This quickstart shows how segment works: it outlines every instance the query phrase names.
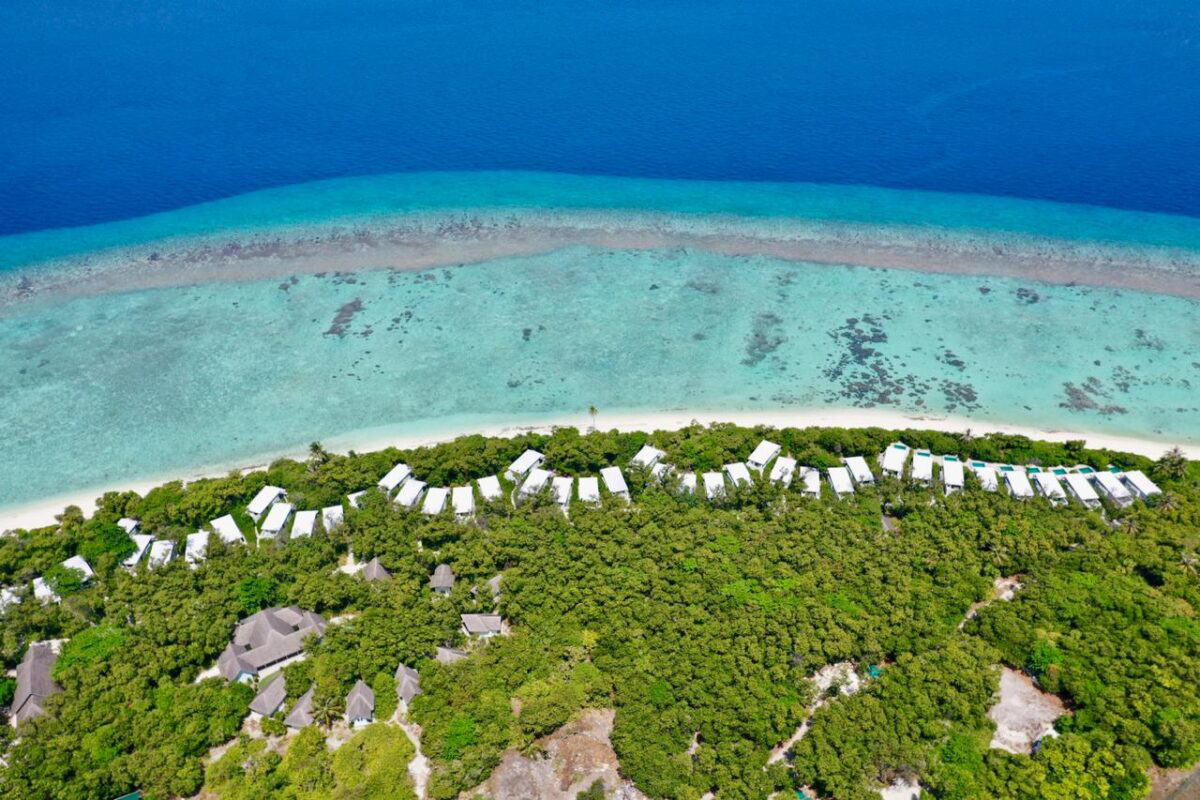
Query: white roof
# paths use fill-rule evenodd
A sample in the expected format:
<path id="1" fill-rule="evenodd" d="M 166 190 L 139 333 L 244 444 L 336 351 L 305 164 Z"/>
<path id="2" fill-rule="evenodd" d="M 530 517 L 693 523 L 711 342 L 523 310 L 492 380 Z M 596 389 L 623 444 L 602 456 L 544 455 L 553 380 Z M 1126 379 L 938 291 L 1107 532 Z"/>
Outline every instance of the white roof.
<path id="1" fill-rule="evenodd" d="M 606 487 L 610 493 L 624 495 L 628 495 L 628 488 L 620 469 L 616 466 L 610 466 L 600 469 L 600 475 Z"/>
<path id="2" fill-rule="evenodd" d="M 20 597 L 16 591 L 8 587 L 0 588 L 0 612 L 2 612 L 12 605 L 20 602 Z"/>
<path id="3" fill-rule="evenodd" d="M 706 496 L 711 499 L 723 494 L 725 490 L 724 475 L 719 472 L 707 472 L 702 475 Z"/>
<path id="4" fill-rule="evenodd" d="M 395 498 L 395 502 L 403 507 L 410 508 L 414 507 L 427 485 L 425 482 L 418 480 L 414 478 L 405 482 L 401 487 Z"/>
<path id="5" fill-rule="evenodd" d="M 476 482 L 484 499 L 489 501 L 498 499 L 502 497 L 503 493 L 501 485 L 498 476 L 492 475 L 479 478 Z"/>
<path id="6" fill-rule="evenodd" d="M 840 496 L 853 493 L 854 491 L 853 483 L 851 481 L 850 473 L 847 467 L 832 467 L 827 470 L 830 483 L 835 492 Z"/>
<path id="7" fill-rule="evenodd" d="M 347 500 L 350 506 L 355 509 L 360 508 L 360 499 L 366 494 L 368 490 L 359 490 L 361 491 L 354 492 L 347 495 Z"/>
<path id="8" fill-rule="evenodd" d="M 211 521 L 210 525 L 224 543 L 245 542 L 244 537 L 231 515 L 225 515 Z"/>
<path id="9" fill-rule="evenodd" d="M 600 502 L 599 482 L 597 477 L 593 476 L 588 476 L 584 477 L 580 477 L 578 483 L 578 494 L 581 501 L 595 504 Z"/>
<path id="10" fill-rule="evenodd" d="M 572 477 L 561 476 L 553 478 L 552 484 L 552 492 L 557 502 L 565 508 L 570 504 L 574 482 Z"/>
<path id="11" fill-rule="evenodd" d="M 131 534 L 130 537 L 135 546 L 133 553 L 122 562 L 124 567 L 132 569 L 136 566 L 145 554 L 150 545 L 155 540 L 153 536 L 146 534 Z"/>
<path id="12" fill-rule="evenodd" d="M 663 451 L 648 444 L 643 446 L 631 460 L 630 464 L 634 466 L 650 467 L 654 465 L 666 454 Z"/>
<path id="13" fill-rule="evenodd" d="M 453 487 L 451 495 L 454 512 L 459 515 L 469 515 L 473 513 L 475 504 L 473 490 L 470 485 Z"/>
<path id="14" fill-rule="evenodd" d="M 294 507 L 291 503 L 277 502 L 271 506 L 266 518 L 261 527 L 261 532 L 265 534 L 276 534 L 282 531 L 288 518 L 291 514 Z"/>
<path id="15" fill-rule="evenodd" d="M 749 457 L 746 462 L 750 467 L 761 470 L 770 460 L 778 455 L 781 451 L 781 446 L 777 444 L 764 439 L 756 447 Z"/>
<path id="16" fill-rule="evenodd" d="M 344 510 L 342 504 L 338 504 L 323 508 L 321 513 L 323 526 L 327 532 L 343 523 L 344 519 Z"/>
<path id="17" fill-rule="evenodd" d="M 1099 502 L 1099 497 L 1086 476 L 1076 473 L 1068 473 L 1064 478 L 1072 493 L 1082 502 L 1086 503 Z"/>
<path id="18" fill-rule="evenodd" d="M 411 475 L 411 469 L 406 463 L 398 463 L 379 481 L 378 485 L 384 492 L 389 494 L 393 491 Z"/>
<path id="19" fill-rule="evenodd" d="M 769 479 L 773 482 L 780 483 L 785 487 L 790 485 L 797 463 L 796 459 L 784 456 L 776 460 L 769 475 Z"/>
<path id="20" fill-rule="evenodd" d="M 1053 473 L 1046 471 L 1034 473 L 1032 477 L 1042 494 L 1051 499 L 1065 499 L 1065 493 L 1058 479 Z"/>
<path id="21" fill-rule="evenodd" d="M 57 596 L 42 577 L 38 577 L 33 580 L 33 590 L 36 599 L 43 602 L 57 597 Z"/>
<path id="22" fill-rule="evenodd" d="M 882 455 L 881 466 L 884 471 L 898 475 L 901 473 L 909 455 L 909 447 L 900 442 L 896 442 L 888 446 Z"/>
<path id="23" fill-rule="evenodd" d="M 670 473 L 673 469 L 671 465 L 661 462 L 657 462 L 650 470 L 652 476 L 656 479 L 661 480 Z"/>
<path id="24" fill-rule="evenodd" d="M 874 478 L 867 463 L 863 457 L 857 456 L 843 458 L 846 467 L 856 483 L 873 483 Z"/>
<path id="25" fill-rule="evenodd" d="M 724 465 L 723 470 L 728 476 L 731 482 L 736 486 L 748 487 L 753 485 L 753 480 L 746 464 L 741 462 L 734 462 L 729 464 Z"/>
<path id="26" fill-rule="evenodd" d="M 139 524 L 138 520 L 130 518 L 122 518 L 118 520 L 117 525 L 128 534 L 132 535 L 138 528 Z"/>
<path id="27" fill-rule="evenodd" d="M 1016 497 L 1024 498 L 1033 496 L 1033 490 L 1028 478 L 1023 471 L 1016 469 L 1008 471 L 1002 471 L 1003 476 L 1011 494 Z"/>
<path id="28" fill-rule="evenodd" d="M 998 487 L 998 480 L 996 471 L 993 467 L 986 465 L 979 466 L 972 464 L 971 469 L 975 473 L 984 489 L 990 491 L 995 491 Z"/>
<path id="29" fill-rule="evenodd" d="M 151 546 L 147 564 L 151 568 L 157 567 L 167 563 L 173 559 L 175 552 L 175 546 L 173 541 L 167 540 L 160 540 L 154 542 Z"/>
<path id="30" fill-rule="evenodd" d="M 259 490 L 247 507 L 247 512 L 252 515 L 257 516 L 262 514 L 276 499 L 286 494 L 282 488 L 268 485 Z"/>
<path id="31" fill-rule="evenodd" d="M 540 467 L 536 467 L 531 469 L 520 489 L 520 495 L 532 495 L 537 493 L 543 489 L 550 480 L 552 476 L 551 472 Z"/>
<path id="32" fill-rule="evenodd" d="M 1141 495 L 1145 496 L 1161 493 L 1161 489 L 1140 470 L 1132 470 L 1124 473 L 1125 480 Z"/>
<path id="33" fill-rule="evenodd" d="M 964 475 L 963 464 L 956 457 L 948 456 L 942 456 L 942 477 L 944 485 L 951 487 L 956 487 L 960 488 L 964 486 Z"/>
<path id="34" fill-rule="evenodd" d="M 209 535 L 209 532 L 202 530 L 187 536 L 185 544 L 185 560 L 189 566 L 194 566 L 205 559 Z"/>
<path id="35" fill-rule="evenodd" d="M 820 495 L 820 474 L 818 470 L 814 468 L 806 466 L 799 467 L 800 472 L 800 476 L 804 484 L 804 492 L 809 494 L 816 495 Z"/>
<path id="36" fill-rule="evenodd" d="M 450 492 L 450 488 L 440 487 L 432 487 L 426 493 L 422 509 L 422 513 L 434 515 L 439 514 L 445 509 Z"/>
<path id="37" fill-rule="evenodd" d="M 680 477 L 680 487 L 683 492 L 691 494 L 695 493 L 697 486 L 697 475 L 693 472 L 685 472 Z"/>
<path id="38" fill-rule="evenodd" d="M 541 464 L 544 459 L 544 455 L 532 449 L 528 449 L 515 459 L 506 471 L 507 474 L 514 479 L 525 475 L 532 469 Z"/>
<path id="39" fill-rule="evenodd" d="M 67 568 L 81 571 L 84 575 L 86 580 L 94 577 L 94 572 L 86 560 L 82 556 L 76 555 L 63 561 L 62 566 Z"/>
<path id="40" fill-rule="evenodd" d="M 294 517 L 290 535 L 293 538 L 310 536 L 314 532 L 318 511 L 314 510 L 302 510 L 296 512 Z"/>
<path id="41" fill-rule="evenodd" d="M 933 459 L 931 453 L 926 450 L 915 451 L 913 458 L 912 471 L 912 479 L 920 481 L 932 481 Z"/>
<path id="42" fill-rule="evenodd" d="M 1121 501 L 1133 499 L 1130 492 L 1117 476 L 1110 472 L 1106 471 L 1097 471 L 1093 477 L 1103 490 L 1111 497 L 1115 500 Z"/>

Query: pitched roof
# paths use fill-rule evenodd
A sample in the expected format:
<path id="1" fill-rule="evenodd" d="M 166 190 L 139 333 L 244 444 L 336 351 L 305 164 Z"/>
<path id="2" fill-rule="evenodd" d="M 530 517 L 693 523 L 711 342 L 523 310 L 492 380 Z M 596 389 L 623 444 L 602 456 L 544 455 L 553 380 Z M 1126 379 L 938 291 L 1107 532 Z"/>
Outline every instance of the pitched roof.
<path id="1" fill-rule="evenodd" d="M 241 621 L 235 629 L 232 641 L 218 659 L 218 669 L 227 680 L 235 680 L 241 672 L 255 674 L 262 668 L 302 652 L 304 639 L 311 634 L 322 635 L 326 626 L 324 618 L 314 612 L 302 610 L 294 606 L 264 609 Z"/>
<path id="2" fill-rule="evenodd" d="M 43 703 L 46 698 L 63 690 L 51 679 L 51 671 L 57 659 L 57 655 L 48 643 L 35 643 L 30 646 L 16 670 L 16 687 L 11 706 L 13 717 L 18 725 L 27 719 L 41 715 L 44 711 Z"/>
<path id="3" fill-rule="evenodd" d="M 282 672 L 263 687 L 251 702 L 249 706 L 250 710 L 265 716 L 269 716 L 279 710 L 286 699 L 286 689 L 285 678 Z"/>
<path id="4" fill-rule="evenodd" d="M 430 580 L 430 586 L 435 589 L 450 589 L 454 587 L 455 577 L 453 571 L 448 564 L 439 564 L 436 568 Z"/>
<path id="5" fill-rule="evenodd" d="M 419 672 L 412 668 L 400 663 L 397 668 L 395 674 L 398 696 L 406 703 L 411 701 L 413 697 L 421 693 Z"/>
<path id="6" fill-rule="evenodd" d="M 365 564 L 362 571 L 363 578 L 368 581 L 390 580 L 390 574 L 382 565 L 378 558 L 379 557 L 375 557 Z"/>
<path id="7" fill-rule="evenodd" d="M 311 686 L 296 702 L 284 720 L 284 724 L 293 728 L 302 728 L 313 723 L 313 719 L 311 713 L 312 697 L 315 689 Z"/>
<path id="8" fill-rule="evenodd" d="M 461 614 L 460 617 L 463 627 L 468 634 L 476 635 L 481 634 L 493 634 L 501 632 L 502 618 L 497 614 Z"/>
<path id="9" fill-rule="evenodd" d="M 375 704 L 374 692 L 365 682 L 359 679 L 348 694 L 346 700 L 346 719 L 351 722 L 357 720 L 372 720 Z"/>
<path id="10" fill-rule="evenodd" d="M 468 657 L 467 653 L 459 649 L 437 646 L 435 658 L 439 663 L 446 664 L 450 664 Z"/>

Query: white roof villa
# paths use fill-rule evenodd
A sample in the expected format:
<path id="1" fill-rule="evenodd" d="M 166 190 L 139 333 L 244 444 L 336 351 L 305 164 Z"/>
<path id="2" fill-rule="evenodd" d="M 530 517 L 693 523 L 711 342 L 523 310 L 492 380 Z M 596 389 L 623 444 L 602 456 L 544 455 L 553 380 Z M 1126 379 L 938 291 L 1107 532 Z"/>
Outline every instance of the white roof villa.
<path id="1" fill-rule="evenodd" d="M 1034 493 L 1028 478 L 1024 472 L 1018 468 L 1011 465 L 1002 465 L 999 470 L 1004 479 L 1010 495 L 1021 499 L 1032 497 Z"/>
<path id="2" fill-rule="evenodd" d="M 21 602 L 21 598 L 17 591 L 8 587 L 0 588 L 0 614 L 10 607 Z"/>
<path id="3" fill-rule="evenodd" d="M 230 681 L 242 681 L 251 679 L 265 669 L 300 654 L 305 640 L 310 635 L 322 636 L 326 626 L 324 618 L 315 612 L 303 610 L 295 606 L 267 608 L 242 620 L 235 628 L 232 640 L 218 658 L 218 668 L 221 675 Z"/>
<path id="4" fill-rule="evenodd" d="M 624 497 L 628 500 L 629 494 L 629 490 L 620 468 L 616 466 L 608 466 L 600 470 L 600 476 L 609 492 L 612 494 Z"/>
<path id="5" fill-rule="evenodd" d="M 245 538 L 231 515 L 225 515 L 211 521 L 210 525 L 222 541 L 228 544 L 237 543 L 245 544 Z"/>
<path id="6" fill-rule="evenodd" d="M 138 520 L 130 518 L 120 518 L 116 524 L 128 535 L 132 536 L 138 532 L 140 525 Z"/>
<path id="7" fill-rule="evenodd" d="M 769 475 L 769 480 L 775 483 L 778 483 L 785 487 L 790 486 L 797 463 L 796 459 L 786 456 L 782 456 L 776 460 Z"/>
<path id="8" fill-rule="evenodd" d="M 450 493 L 450 489 L 443 487 L 432 487 L 426 493 L 425 498 L 421 509 L 424 514 L 433 515 L 439 514 L 445 509 Z"/>
<path id="9" fill-rule="evenodd" d="M 1140 470 L 1132 470 L 1124 473 L 1124 478 L 1125 482 L 1132 492 L 1139 498 L 1144 500 L 1153 495 L 1161 494 L 1161 489 Z"/>
<path id="10" fill-rule="evenodd" d="M 1067 501 L 1067 497 L 1061 484 L 1058 479 L 1051 471 L 1040 471 L 1032 474 L 1033 481 L 1038 492 L 1049 500 L 1052 505 L 1064 505 Z"/>
<path id="11" fill-rule="evenodd" d="M 1063 478 L 1066 482 L 1067 489 L 1076 500 L 1086 507 L 1095 508 L 1099 506 L 1100 500 L 1098 495 L 1086 476 L 1075 472 L 1064 474 Z"/>
<path id="12" fill-rule="evenodd" d="M 845 466 L 856 484 L 874 484 L 874 477 L 865 459 L 860 456 L 851 456 L 843 459 Z"/>
<path id="13" fill-rule="evenodd" d="M 481 614 L 465 613 L 460 615 L 463 632 L 469 636 L 488 638 L 500 634 L 502 630 L 502 618 L 495 614 Z"/>
<path id="14" fill-rule="evenodd" d="M 519 491 L 520 497 L 526 497 L 534 495 L 544 489 L 551 479 L 553 474 L 547 470 L 537 467 L 533 467 L 529 472 Z"/>
<path id="15" fill-rule="evenodd" d="M 130 537 L 134 544 L 135 548 L 131 555 L 122 562 L 122 566 L 130 570 L 134 569 L 141 560 L 150 546 L 154 539 L 153 535 L 133 533 Z"/>
<path id="16" fill-rule="evenodd" d="M 62 566 L 68 569 L 73 569 L 83 573 L 85 582 L 91 580 L 96 575 L 88 563 L 82 556 L 75 555 L 68 558 L 62 562 Z"/>
<path id="17" fill-rule="evenodd" d="M 585 503 L 599 504 L 601 501 L 598 477 L 593 476 L 585 476 L 578 479 L 578 495 L 580 500 Z"/>
<path id="18" fill-rule="evenodd" d="M 697 489 L 697 476 L 695 472 L 685 472 L 680 477 L 680 491 L 689 494 L 695 494 Z"/>
<path id="19" fill-rule="evenodd" d="M 1128 489 L 1115 474 L 1107 471 L 1097 471 L 1093 477 L 1100 490 L 1119 506 L 1126 506 L 1133 502 L 1133 497 Z"/>
<path id="20" fill-rule="evenodd" d="M 406 508 L 413 508 L 416 504 L 425 490 L 427 484 L 414 478 L 405 482 L 401 487 L 395 498 L 395 502 L 399 505 Z"/>
<path id="21" fill-rule="evenodd" d="M 801 481 L 804 483 L 803 493 L 814 496 L 820 496 L 820 474 L 818 470 L 812 467 L 803 466 L 799 468 Z"/>
<path id="22" fill-rule="evenodd" d="M 259 491 L 247 506 L 247 512 L 251 518 L 257 522 L 263 513 L 278 499 L 286 496 L 286 492 L 282 488 L 268 485 L 259 490 Z"/>
<path id="23" fill-rule="evenodd" d="M 781 446 L 777 444 L 764 439 L 756 447 L 747 459 L 746 464 L 751 468 L 761 472 L 769 462 L 781 453 Z"/>
<path id="24" fill-rule="evenodd" d="M 725 490 L 724 475 L 719 472 L 705 472 L 702 476 L 706 497 L 712 499 L 725 494 Z"/>
<path id="25" fill-rule="evenodd" d="M 150 548 L 147 565 L 151 569 L 167 564 L 175 558 L 175 543 L 170 540 L 160 540 L 154 542 Z"/>
<path id="26" fill-rule="evenodd" d="M 485 501 L 494 501 L 502 498 L 503 492 L 498 476 L 493 475 L 480 478 L 476 481 L 481 495 Z"/>
<path id="27" fill-rule="evenodd" d="M 208 531 L 202 530 L 186 536 L 184 556 L 186 563 L 190 568 L 194 568 L 196 565 L 205 560 L 209 536 L 211 535 Z"/>
<path id="28" fill-rule="evenodd" d="M 406 464 L 402 463 L 398 463 L 379 481 L 378 486 L 385 495 L 390 496 L 412 473 L 411 468 Z"/>
<path id="29" fill-rule="evenodd" d="M 43 577 L 36 577 L 32 582 L 34 597 L 39 601 L 44 603 L 50 600 L 58 600 L 57 595 L 50 587 Z"/>
<path id="30" fill-rule="evenodd" d="M 347 500 L 350 506 L 355 509 L 360 508 L 360 499 L 366 494 L 368 490 L 359 490 L 361 491 L 354 492 L 347 495 Z"/>
<path id="31" fill-rule="evenodd" d="M 562 506 L 564 510 L 568 508 L 570 504 L 574 483 L 573 477 L 559 476 L 553 478 L 551 489 L 553 495 L 556 501 Z"/>
<path id="32" fill-rule="evenodd" d="M 830 484 L 836 496 L 840 499 L 843 497 L 854 493 L 854 486 L 852 482 L 850 472 L 847 467 L 832 467 L 827 470 Z"/>
<path id="33" fill-rule="evenodd" d="M 315 529 L 318 511 L 314 510 L 303 510 L 295 512 L 290 535 L 292 539 L 311 536 Z"/>
<path id="34" fill-rule="evenodd" d="M 531 449 L 528 449 L 515 459 L 506 471 L 506 476 L 515 483 L 521 478 L 525 476 L 534 468 L 539 466 L 544 460 L 544 455 Z"/>
<path id="35" fill-rule="evenodd" d="M 475 501 L 473 488 L 469 485 L 454 487 L 451 493 L 451 500 L 455 515 L 459 517 L 468 517 L 474 514 L 475 508 Z"/>
<path id="36" fill-rule="evenodd" d="M 971 469 L 981 483 L 982 488 L 988 491 L 996 491 L 998 488 L 998 479 L 996 471 L 992 466 L 980 461 L 973 461 L 969 463 Z"/>
<path id="37" fill-rule="evenodd" d="M 933 474 L 933 457 L 929 450 L 918 450 L 914 452 L 911 473 L 912 480 L 927 483 L 932 482 Z"/>
<path id="38" fill-rule="evenodd" d="M 728 477 L 733 486 L 739 488 L 750 488 L 753 484 L 753 479 L 746 464 L 742 462 L 735 462 L 724 465 L 723 470 Z"/>
<path id="39" fill-rule="evenodd" d="M 274 538 L 282 533 L 293 511 L 293 505 L 285 502 L 276 502 L 271 507 L 266 516 L 266 520 L 262 523 L 259 533 L 259 538 Z"/>
<path id="40" fill-rule="evenodd" d="M 341 525 L 344 521 L 344 510 L 341 504 L 322 508 L 321 514 L 323 527 L 328 532 Z"/>
<path id="41" fill-rule="evenodd" d="M 963 489 L 965 484 L 965 477 L 962 463 L 956 455 L 944 455 L 941 457 L 942 463 L 942 479 L 946 494 Z"/>
<path id="42" fill-rule="evenodd" d="M 650 468 L 658 463 L 661 458 L 665 456 L 665 452 L 648 444 L 642 447 L 634 457 L 630 461 L 630 466 Z"/>
<path id="43" fill-rule="evenodd" d="M 652 477 L 657 480 L 663 480 L 669 473 L 673 471 L 674 467 L 663 462 L 659 462 L 650 468 L 650 472 Z"/>
<path id="44" fill-rule="evenodd" d="M 881 468 L 884 473 L 898 478 L 902 475 L 904 467 L 910 452 L 908 446 L 900 442 L 895 442 L 887 447 L 880 457 Z"/>

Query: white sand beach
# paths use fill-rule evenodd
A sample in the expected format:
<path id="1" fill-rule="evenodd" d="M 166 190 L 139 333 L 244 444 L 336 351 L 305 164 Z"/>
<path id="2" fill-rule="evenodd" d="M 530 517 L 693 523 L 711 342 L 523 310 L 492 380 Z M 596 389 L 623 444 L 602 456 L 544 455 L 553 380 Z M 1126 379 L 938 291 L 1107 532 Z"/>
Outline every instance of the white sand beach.
<path id="1" fill-rule="evenodd" d="M 953 432 L 971 431 L 975 436 L 991 433 L 1015 434 L 1046 441 L 1084 440 L 1089 447 L 1128 452 L 1156 459 L 1176 444 L 1148 439 L 1075 431 L 1039 429 L 1034 427 L 999 424 L 955 416 L 911 414 L 880 409 L 831 409 L 772 411 L 710 411 L 684 409 L 663 411 L 636 411 L 600 412 L 595 421 L 599 430 L 636 431 L 675 430 L 694 424 L 731 423 L 744 427 L 763 426 L 775 427 L 908 428 Z M 152 477 L 132 478 L 124 483 L 78 490 L 30 503 L 0 509 L 0 532 L 49 525 L 69 505 L 79 506 L 87 516 L 95 511 L 96 500 L 107 491 L 134 491 L 140 494 L 172 480 L 188 481 L 227 474 L 232 470 L 253 471 L 280 457 L 305 458 L 306 450 L 299 448 L 267 454 L 239 463 L 213 466 Z M 468 428 L 450 426 L 420 433 L 405 433 L 404 426 L 370 429 L 328 438 L 323 443 L 331 452 L 369 452 L 390 447 L 409 449 L 446 442 L 463 435 L 514 436 L 529 432 L 550 432 L 553 428 L 573 426 L 585 431 L 592 423 L 586 413 L 532 420 L 515 420 Z M 1200 458 L 1200 446 L 1179 444 L 1180 449 L 1191 459 Z"/>

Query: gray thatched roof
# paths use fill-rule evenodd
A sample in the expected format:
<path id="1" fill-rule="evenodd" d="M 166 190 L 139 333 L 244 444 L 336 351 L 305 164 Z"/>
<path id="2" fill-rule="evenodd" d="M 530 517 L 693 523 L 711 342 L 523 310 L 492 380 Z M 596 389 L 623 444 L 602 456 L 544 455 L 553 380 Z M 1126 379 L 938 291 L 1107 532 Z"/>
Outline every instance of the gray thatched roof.
<path id="1" fill-rule="evenodd" d="M 61 692 L 61 688 L 51 679 L 51 672 L 58 656 L 48 643 L 33 643 L 16 669 L 16 686 L 11 708 L 13 717 L 18 725 L 25 720 L 44 713 L 44 702 L 49 696 Z"/>
<path id="2" fill-rule="evenodd" d="M 283 673 L 279 673 L 268 683 L 262 687 L 249 706 L 250 710 L 264 716 L 269 716 L 280 709 L 286 698 L 286 688 L 285 679 Z"/>
<path id="3" fill-rule="evenodd" d="M 439 646 L 436 649 L 436 654 L 435 658 L 439 663 L 446 664 L 450 664 L 468 657 L 467 653 L 458 649 Z"/>
<path id="4" fill-rule="evenodd" d="M 455 582 L 455 577 L 453 572 L 448 564 L 441 564 L 436 567 L 430 581 L 430 586 L 435 589 L 452 589 Z"/>
<path id="5" fill-rule="evenodd" d="M 242 671 L 254 675 L 261 669 L 302 652 L 304 639 L 311 634 L 322 636 L 327 623 L 321 615 L 290 606 L 262 610 L 241 621 L 235 629 L 233 639 L 218 659 L 219 672 L 228 680 L 235 680 Z"/>
<path id="6" fill-rule="evenodd" d="M 365 564 L 362 571 L 363 578 L 368 581 L 390 580 L 391 575 L 382 565 L 377 556 Z"/>
<path id="7" fill-rule="evenodd" d="M 358 720 L 365 720 L 370 721 L 373 717 L 375 702 L 374 693 L 370 686 L 360 679 L 355 684 L 346 697 L 346 720 L 351 723 Z"/>
<path id="8" fill-rule="evenodd" d="M 284 720 L 284 724 L 293 728 L 302 728 L 311 724 L 313 720 L 311 713 L 311 707 L 314 688 L 309 688 L 296 702 L 289 713 Z"/>
<path id="9" fill-rule="evenodd" d="M 420 675 L 416 670 L 401 663 L 397 667 L 395 674 L 398 696 L 406 703 L 410 702 L 412 698 L 421 693 L 420 682 Z"/>
<path id="10" fill-rule="evenodd" d="M 499 634 L 502 629 L 502 620 L 499 615 L 491 614 L 460 614 L 463 629 L 470 635 Z"/>

